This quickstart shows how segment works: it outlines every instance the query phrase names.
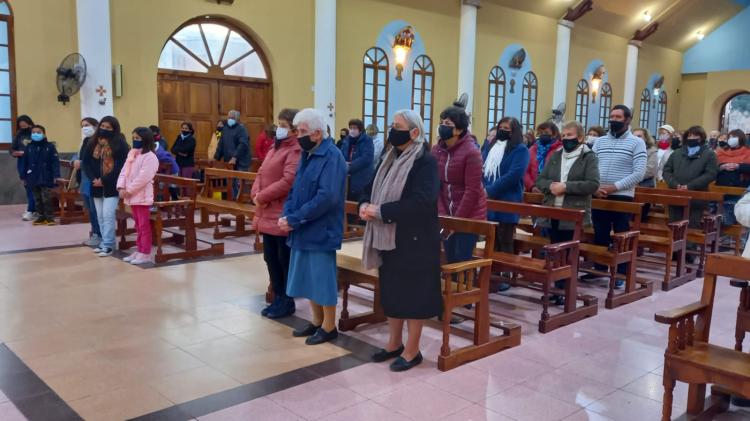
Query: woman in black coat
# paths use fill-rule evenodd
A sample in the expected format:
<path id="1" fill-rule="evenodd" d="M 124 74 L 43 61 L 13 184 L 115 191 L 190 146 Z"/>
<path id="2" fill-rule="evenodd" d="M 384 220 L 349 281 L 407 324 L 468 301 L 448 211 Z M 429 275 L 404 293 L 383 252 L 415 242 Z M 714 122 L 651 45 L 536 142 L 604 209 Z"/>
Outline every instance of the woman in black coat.
<path id="1" fill-rule="evenodd" d="M 438 316 L 442 310 L 442 301 L 440 271 L 440 229 L 437 210 L 439 183 L 436 161 L 425 145 L 423 122 L 418 114 L 410 109 L 395 113 L 388 141 L 393 147 L 386 153 L 374 179 L 365 190 L 360 207 L 360 217 L 368 222 L 365 232 L 363 262 L 366 268 L 379 268 L 380 300 L 389 325 L 390 337 L 388 344 L 372 356 L 373 361 L 379 362 L 398 357 L 390 366 L 392 371 L 404 371 L 418 365 L 422 360 L 419 344 L 424 320 Z M 402 339 L 404 319 L 408 326 L 408 337 L 405 347 Z"/>
<path id="2" fill-rule="evenodd" d="M 186 178 L 192 178 L 195 164 L 194 159 L 194 155 L 196 147 L 196 140 L 194 136 L 194 131 L 192 123 L 186 121 L 181 124 L 181 134 L 177 136 L 170 151 L 175 155 L 176 161 L 180 170 L 180 176 Z"/>

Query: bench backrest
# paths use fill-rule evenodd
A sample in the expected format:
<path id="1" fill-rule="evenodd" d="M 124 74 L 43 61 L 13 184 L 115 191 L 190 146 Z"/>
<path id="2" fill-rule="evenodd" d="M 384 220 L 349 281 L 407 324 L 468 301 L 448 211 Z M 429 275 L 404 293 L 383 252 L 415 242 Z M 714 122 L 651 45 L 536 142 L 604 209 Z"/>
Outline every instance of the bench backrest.
<path id="1" fill-rule="evenodd" d="M 664 194 L 646 193 L 640 190 L 635 193 L 634 199 L 638 202 L 647 203 L 658 205 L 677 207 L 681 208 L 682 212 L 682 219 L 686 221 L 689 217 L 689 207 L 691 199 L 687 196 L 679 196 L 677 191 L 671 191 L 671 195 Z"/>
<path id="2" fill-rule="evenodd" d="M 738 196 L 743 196 L 746 192 L 746 188 L 741 187 L 719 186 L 713 183 L 709 187 L 709 192 L 721 193 L 725 195 Z"/>
<path id="3" fill-rule="evenodd" d="M 194 179 L 164 174 L 156 174 L 154 178 L 154 191 L 155 197 L 169 198 L 170 194 L 169 187 L 176 187 L 180 193 L 178 194 L 182 197 L 195 201 L 198 193 L 198 180 Z"/>
<path id="4" fill-rule="evenodd" d="M 616 201 L 599 199 L 594 198 L 592 201 L 592 209 L 605 210 L 616 212 L 631 214 L 632 216 L 633 223 L 632 230 L 639 230 L 640 226 L 640 220 L 643 204 L 641 203 Z M 544 195 L 540 193 L 531 193 L 528 192 L 524 193 L 524 203 L 541 205 L 543 203 Z"/>
<path id="5" fill-rule="evenodd" d="M 716 287 L 716 282 L 718 277 L 734 278 L 744 280 L 750 280 L 750 259 L 743 258 L 739 256 L 720 254 L 709 254 L 706 261 L 704 281 L 701 299 L 701 304 L 709 306 L 703 316 L 698 318 L 696 325 L 696 339 L 703 341 L 708 342 L 710 330 L 711 318 Z"/>
<path id="6" fill-rule="evenodd" d="M 487 205 L 489 211 L 499 212 L 541 218 L 553 219 L 567 221 L 571 221 L 575 224 L 574 233 L 574 240 L 579 240 L 583 229 L 583 222 L 585 214 L 584 210 L 578 210 L 553 207 L 524 203 L 488 200 Z"/>
<path id="7" fill-rule="evenodd" d="M 642 187 L 636 187 L 636 194 L 641 193 L 674 196 L 674 195 L 688 197 L 693 200 L 716 202 L 722 204 L 724 200 L 723 194 L 722 193 L 707 191 L 685 190 L 666 189 Z"/>
<path id="8" fill-rule="evenodd" d="M 257 177 L 257 173 L 230 170 L 214 168 L 207 168 L 203 170 L 205 185 L 203 189 L 203 195 L 210 198 L 214 192 L 218 192 L 227 193 L 228 200 L 234 200 L 244 203 L 251 203 L 250 191 L 253 183 Z M 231 198 L 232 184 L 236 178 L 239 183 L 239 194 L 237 198 Z"/>
<path id="9" fill-rule="evenodd" d="M 490 258 L 495 245 L 495 236 L 497 223 L 490 221 L 444 216 L 439 217 L 440 226 L 442 230 L 451 231 L 459 233 L 473 234 L 484 237 L 485 243 L 483 258 Z"/>

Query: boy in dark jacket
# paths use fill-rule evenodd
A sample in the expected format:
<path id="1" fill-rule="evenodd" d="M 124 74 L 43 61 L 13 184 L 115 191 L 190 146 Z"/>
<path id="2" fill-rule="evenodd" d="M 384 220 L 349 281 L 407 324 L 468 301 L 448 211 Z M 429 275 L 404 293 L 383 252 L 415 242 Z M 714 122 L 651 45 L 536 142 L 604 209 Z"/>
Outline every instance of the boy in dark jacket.
<path id="1" fill-rule="evenodd" d="M 60 167 L 58 153 L 55 146 L 47 140 L 45 127 L 38 125 L 33 125 L 31 132 L 31 142 L 27 146 L 21 160 L 21 178 L 26 186 L 32 189 L 37 212 L 40 216 L 32 223 L 36 225 L 55 225 L 50 197 L 50 193 L 60 175 Z"/>
<path id="2" fill-rule="evenodd" d="M 373 140 L 365 132 L 365 127 L 363 121 L 358 119 L 353 119 L 349 121 L 349 134 L 342 142 L 341 150 L 347 163 L 348 181 L 348 185 L 347 200 L 358 202 L 365 188 L 370 182 L 373 176 L 374 170 L 374 149 Z"/>

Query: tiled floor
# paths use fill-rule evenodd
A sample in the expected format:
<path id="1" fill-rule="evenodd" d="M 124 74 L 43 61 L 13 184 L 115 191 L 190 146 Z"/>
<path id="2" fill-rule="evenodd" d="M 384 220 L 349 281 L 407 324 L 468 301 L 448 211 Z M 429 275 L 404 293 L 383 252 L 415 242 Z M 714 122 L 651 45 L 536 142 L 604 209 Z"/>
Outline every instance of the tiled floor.
<path id="1" fill-rule="evenodd" d="M 25 363 L 11 371 L 0 361 L 0 420 L 50 419 L 48 410 L 60 399 L 87 421 L 127 419 L 173 408 L 183 408 L 169 419 L 191 419 L 200 399 L 214 399 L 214 409 L 194 416 L 202 420 L 537 420 L 660 420 L 662 392 L 661 371 L 667 328 L 652 321 L 654 312 L 696 301 L 702 284 L 697 280 L 667 293 L 657 291 L 651 297 L 615 310 L 600 308 L 599 315 L 544 335 L 535 330 L 540 310 L 521 289 L 493 297 L 492 312 L 520 321 L 523 326 L 523 345 L 444 373 L 437 370 L 435 362 L 441 345 L 441 332 L 428 323 L 423 340 L 424 364 L 406 373 L 391 373 L 385 364 L 362 363 L 361 356 L 349 357 L 358 344 L 310 347 L 290 336 L 291 325 L 263 319 L 256 312 L 267 282 L 261 254 L 146 269 L 136 268 L 114 258 L 97 258 L 86 247 L 74 247 L 87 232 L 85 225 L 34 228 L 18 221 L 17 210 L 0 206 L 0 226 L 4 234 L 3 251 L 60 246 L 71 247 L 0 255 L 0 342 Z M 738 290 L 719 282 L 711 341 L 733 346 L 733 332 Z M 349 334 L 354 338 L 379 347 L 388 336 L 385 326 L 369 326 Z M 684 414 L 686 386 L 677 384 L 674 415 Z M 354 290 L 353 313 L 367 306 L 368 293 Z M 715 419 L 724 420 L 750 419 L 750 411 L 734 410 Z M 38 378 L 37 382 L 11 382 L 30 368 Z M 300 300 L 297 317 L 309 318 L 309 307 Z M 604 296 L 603 286 L 586 286 L 586 292 Z M 344 253 L 358 254 L 358 244 L 346 243 Z"/>

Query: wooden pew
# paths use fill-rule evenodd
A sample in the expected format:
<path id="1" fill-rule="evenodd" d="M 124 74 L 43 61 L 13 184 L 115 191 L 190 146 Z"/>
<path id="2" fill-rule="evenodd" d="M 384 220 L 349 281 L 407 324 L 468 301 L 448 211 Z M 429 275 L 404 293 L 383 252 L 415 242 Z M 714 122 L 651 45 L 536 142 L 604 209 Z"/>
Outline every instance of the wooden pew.
<path id="1" fill-rule="evenodd" d="M 740 256 L 742 252 L 741 247 L 741 239 L 746 229 L 740 224 L 736 223 L 732 225 L 722 225 L 722 236 L 726 236 L 734 241 L 734 252 L 736 256 Z M 740 187 L 736 187 L 718 186 L 713 182 L 709 187 L 709 192 L 720 193 L 724 195 L 736 196 L 743 197 L 747 189 Z"/>
<path id="2" fill-rule="evenodd" d="M 82 198 L 77 188 L 70 188 L 71 184 L 71 180 L 75 175 L 73 162 L 69 160 L 60 160 L 60 164 L 61 176 L 55 180 L 56 185 L 52 191 L 54 199 L 57 201 L 59 212 L 59 223 L 62 225 L 78 222 L 89 222 L 89 216 L 82 201 Z"/>
<path id="3" fill-rule="evenodd" d="M 639 228 L 642 209 L 642 204 L 638 203 L 592 199 L 592 209 L 605 210 L 624 213 L 631 215 L 631 231 L 612 234 L 613 243 L 611 247 L 593 244 L 593 228 L 583 228 L 583 235 L 579 234 L 575 239 L 583 239 L 579 246 L 581 257 L 590 264 L 598 264 L 608 266 L 610 272 L 602 272 L 588 268 L 580 268 L 579 271 L 610 277 L 607 297 L 605 301 L 605 308 L 612 309 L 652 295 L 653 289 L 653 284 L 650 280 L 637 278 L 637 253 L 639 242 Z M 625 284 L 624 291 L 618 292 L 616 288 L 616 280 L 622 277 L 617 271 L 618 264 L 628 264 L 628 273 L 624 276 Z M 543 203 L 543 195 L 539 193 L 524 193 L 524 201 L 528 203 L 539 204 Z M 548 239 L 535 234 L 533 241 L 540 245 L 549 244 Z M 529 240 L 528 236 L 516 235 L 516 240 L 525 241 Z"/>
<path id="4" fill-rule="evenodd" d="M 150 216 L 153 244 L 157 247 L 154 259 L 155 263 L 161 263 L 175 259 L 191 259 L 209 256 L 218 256 L 224 254 L 224 243 L 205 240 L 197 238 L 196 229 L 194 218 L 197 193 L 197 180 L 162 174 L 157 174 L 154 179 L 155 197 L 162 197 L 167 200 L 155 201 Z M 136 241 L 127 237 L 136 231 L 127 227 L 127 219 L 132 218 L 131 210 L 121 200 L 116 214 L 117 222 L 117 233 L 121 238 L 118 246 L 120 250 L 125 250 L 135 246 Z M 170 200 L 169 188 L 175 186 L 186 194 L 178 200 Z M 179 251 L 166 252 L 163 248 L 164 244 L 169 244 L 179 249 Z M 164 233 L 171 235 L 165 239 Z"/>
<path id="5" fill-rule="evenodd" d="M 701 222 L 701 228 L 688 228 L 687 241 L 698 245 L 699 251 L 686 250 L 686 253 L 690 255 L 697 255 L 699 258 L 699 262 L 695 269 L 697 277 L 702 277 L 703 273 L 706 256 L 710 253 L 714 253 L 718 252 L 718 243 L 721 226 L 721 215 L 704 215 Z M 723 201 L 723 194 L 714 192 L 686 190 L 663 189 L 655 188 L 636 187 L 636 193 L 640 192 L 650 194 L 675 195 L 688 197 L 693 201 L 716 202 L 720 212 L 721 212 Z"/>
<path id="6" fill-rule="evenodd" d="M 344 224 L 344 239 L 352 239 L 364 237 L 364 233 L 365 225 L 354 223 L 350 223 L 350 219 L 356 221 L 359 217 L 359 207 L 357 202 L 349 201 L 345 201 Z"/>
<path id="7" fill-rule="evenodd" d="M 578 279 L 579 238 L 572 241 L 556 244 L 547 244 L 542 247 L 545 257 L 526 256 L 494 251 L 494 244 L 486 243 L 485 248 L 492 248 L 493 272 L 511 272 L 516 275 L 510 280 L 512 285 L 525 287 L 542 292 L 542 311 L 539 323 L 539 332 L 546 333 L 558 328 L 597 314 L 597 298 L 590 296 L 579 296 L 577 289 Z M 576 232 L 581 233 L 585 211 L 540 206 L 540 205 L 488 200 L 488 211 L 511 213 L 539 218 L 549 218 L 574 222 L 577 227 Z M 564 295 L 565 301 L 563 312 L 551 315 L 549 311 L 550 293 Z M 555 281 L 565 281 L 564 291 L 554 288 Z M 576 306 L 579 300 L 584 301 L 581 307 Z"/>
<path id="8" fill-rule="evenodd" d="M 669 337 L 665 354 L 663 374 L 664 391 L 662 421 L 671 420 L 673 401 L 673 391 L 677 381 L 689 383 L 687 410 L 688 415 L 697 415 L 704 412 L 706 384 L 713 384 L 712 394 L 719 402 L 706 413 L 728 409 L 730 395 L 738 395 L 745 398 L 750 398 L 750 354 L 709 343 L 709 338 L 717 280 L 719 276 L 746 280 L 750 278 L 750 260 L 735 256 L 712 254 L 707 257 L 702 293 L 700 301 L 675 309 L 656 313 L 654 318 L 657 322 L 669 325 Z"/>
<path id="9" fill-rule="evenodd" d="M 685 262 L 685 258 L 687 246 L 688 222 L 690 198 L 683 196 L 645 193 L 637 190 L 633 200 L 660 206 L 667 210 L 670 206 L 682 208 L 682 219 L 671 223 L 667 219 L 657 218 L 641 225 L 641 246 L 647 248 L 651 251 L 663 254 L 663 260 L 656 259 L 642 255 L 639 260 L 646 265 L 656 264 L 664 268 L 664 277 L 662 283 L 662 290 L 667 291 L 693 280 L 696 276 L 695 271 L 688 271 Z M 676 253 L 677 259 L 673 262 Z"/>
<path id="10" fill-rule="evenodd" d="M 227 162 L 205 159 L 197 159 L 195 162 L 195 173 L 200 174 L 200 180 L 198 184 L 199 191 L 202 192 L 204 188 L 205 184 L 204 170 L 207 168 L 212 168 L 230 170 L 234 170 L 234 165 Z M 208 211 L 204 208 L 200 208 L 200 222 L 196 224 L 200 228 L 207 228 L 215 226 L 210 220 Z M 213 186 L 214 192 L 225 193 L 231 196 L 231 185 L 221 185 L 220 183 L 221 179 L 216 181 L 220 182 Z"/>
<path id="11" fill-rule="evenodd" d="M 214 233 L 214 238 L 219 239 L 234 236 L 248 236 L 255 233 L 255 250 L 262 250 L 259 236 L 255 228 L 248 230 L 245 224 L 251 222 L 255 214 L 255 206 L 250 199 L 250 188 L 256 177 L 256 173 L 209 168 L 205 168 L 204 173 L 204 185 L 203 192 L 196 200 L 198 208 L 203 209 L 210 214 L 215 214 Z M 235 226 L 233 230 L 221 230 L 220 227 L 227 225 L 220 222 L 220 214 L 229 214 L 235 217 Z M 234 179 L 239 179 L 240 187 L 238 196 L 235 200 L 231 200 L 231 186 Z M 228 188 L 230 193 L 225 200 L 214 198 L 214 192 L 223 191 Z"/>
<path id="12" fill-rule="evenodd" d="M 746 332 L 750 332 L 750 283 L 747 281 L 736 279 L 730 280 L 730 285 L 740 289 L 739 304 L 737 310 L 735 333 L 735 350 L 742 351 L 742 346 Z"/>
<path id="13" fill-rule="evenodd" d="M 438 368 L 442 371 L 446 371 L 468 362 L 476 360 L 520 344 L 521 336 L 521 326 L 514 323 L 503 322 L 497 324 L 504 333 L 500 336 L 490 337 L 489 295 L 490 272 L 493 260 L 486 258 L 492 251 L 487 249 L 484 257 L 468 261 L 442 265 L 441 270 L 444 311 L 441 326 L 443 333 L 443 342 L 438 360 Z M 342 290 L 342 309 L 339 321 L 339 329 L 343 331 L 354 329 L 360 324 L 385 322 L 386 318 L 380 305 L 378 270 L 365 270 L 362 266 L 360 258 L 348 256 L 338 253 L 337 258 L 339 284 Z M 474 306 L 473 316 L 468 317 L 474 321 L 474 327 L 471 344 L 458 349 L 450 349 L 450 333 L 460 333 L 449 324 L 453 310 L 470 304 Z M 486 240 L 494 242 L 495 224 L 490 222 L 448 217 L 440 217 L 441 228 L 457 232 L 473 233 L 484 236 Z M 348 310 L 349 289 L 353 284 L 374 291 L 373 311 L 351 317 Z"/>

